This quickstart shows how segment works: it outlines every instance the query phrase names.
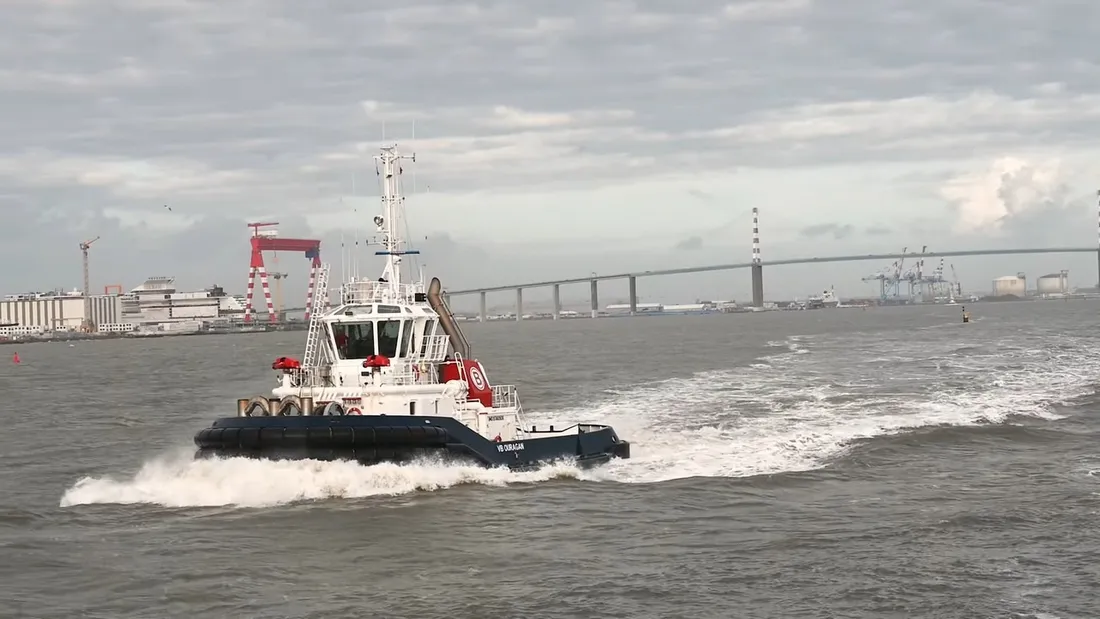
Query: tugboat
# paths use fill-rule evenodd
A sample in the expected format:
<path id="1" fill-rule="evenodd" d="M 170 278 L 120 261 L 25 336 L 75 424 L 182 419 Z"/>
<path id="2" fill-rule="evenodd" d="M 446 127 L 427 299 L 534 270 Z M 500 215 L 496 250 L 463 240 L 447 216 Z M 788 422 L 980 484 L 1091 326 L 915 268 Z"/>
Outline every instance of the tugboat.
<path id="1" fill-rule="evenodd" d="M 630 446 L 610 426 L 581 423 L 562 428 L 527 425 L 515 385 L 491 385 L 483 364 L 477 360 L 447 305 L 439 278 L 432 278 L 425 290 L 423 273 L 417 282 L 405 283 L 402 273 L 402 257 L 420 252 L 406 249 L 404 237 L 404 199 L 400 189 L 401 161 L 415 156 L 401 155 L 395 145 L 382 147 L 375 159 L 381 165 L 382 213 L 374 218 L 386 264 L 379 279 L 351 277 L 340 285 L 338 306 L 329 309 L 328 263 L 320 268 L 302 360 L 279 356 L 272 365 L 280 383 L 270 394 L 238 399 L 236 416 L 221 417 L 195 435 L 196 457 L 249 457 L 267 459 L 352 460 L 364 465 L 386 462 L 406 462 L 425 456 L 440 456 L 442 460 L 475 462 L 488 467 L 506 466 L 514 470 L 533 469 L 551 461 L 570 460 L 584 467 L 630 457 Z"/>
<path id="2" fill-rule="evenodd" d="M 840 304 L 839 299 L 835 296 L 835 292 L 833 288 L 826 290 L 819 296 L 810 296 L 806 305 L 806 309 L 830 309 L 837 308 Z"/>

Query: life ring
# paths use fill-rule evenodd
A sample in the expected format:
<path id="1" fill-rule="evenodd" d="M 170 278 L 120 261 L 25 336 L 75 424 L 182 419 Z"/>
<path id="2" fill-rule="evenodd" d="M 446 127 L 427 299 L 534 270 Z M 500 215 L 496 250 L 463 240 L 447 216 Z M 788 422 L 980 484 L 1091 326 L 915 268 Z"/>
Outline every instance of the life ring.
<path id="1" fill-rule="evenodd" d="M 362 415 L 362 414 L 361 410 L 357 407 L 352 407 L 348 409 L 347 410 L 345 414 L 348 415 Z"/>
<path id="2" fill-rule="evenodd" d="M 477 390 L 481 391 L 485 390 L 487 386 L 487 382 L 481 369 L 476 365 L 472 365 L 468 367 L 468 372 L 471 383 Z"/>

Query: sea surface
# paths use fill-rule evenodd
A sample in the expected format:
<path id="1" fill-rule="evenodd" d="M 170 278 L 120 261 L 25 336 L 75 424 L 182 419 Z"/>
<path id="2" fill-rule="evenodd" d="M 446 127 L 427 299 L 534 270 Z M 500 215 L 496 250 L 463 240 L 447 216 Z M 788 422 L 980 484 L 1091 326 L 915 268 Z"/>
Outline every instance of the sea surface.
<path id="1" fill-rule="evenodd" d="M 525 474 L 432 464 L 362 467 L 345 463 L 192 461 L 192 435 L 216 416 L 234 414 L 235 398 L 264 393 L 273 387 L 272 358 L 300 352 L 304 334 L 286 333 L 7 346 L 0 372 L 3 430 L 0 434 L 0 617 L 528 618 L 985 617 L 1065 619 L 1100 615 L 1100 303 L 1076 302 L 973 303 L 974 323 L 961 324 L 959 307 L 913 307 L 463 325 L 492 382 L 519 384 L 530 422 L 608 421 L 633 445 L 633 458 L 585 473 L 563 465 Z"/>

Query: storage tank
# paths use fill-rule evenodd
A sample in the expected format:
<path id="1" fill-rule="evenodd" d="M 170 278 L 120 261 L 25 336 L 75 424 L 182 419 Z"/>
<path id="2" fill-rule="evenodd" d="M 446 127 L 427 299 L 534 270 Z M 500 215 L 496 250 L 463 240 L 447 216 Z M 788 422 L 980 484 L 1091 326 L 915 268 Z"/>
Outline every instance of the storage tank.
<path id="1" fill-rule="evenodd" d="M 1039 294 L 1064 294 L 1068 292 L 1068 271 L 1064 270 L 1058 273 L 1043 275 L 1037 279 L 1036 289 Z"/>
<path id="2" fill-rule="evenodd" d="M 993 296 L 1002 296 L 1013 295 L 1019 297 L 1024 297 L 1026 293 L 1026 283 L 1024 278 L 1017 276 L 1004 276 L 993 279 Z"/>

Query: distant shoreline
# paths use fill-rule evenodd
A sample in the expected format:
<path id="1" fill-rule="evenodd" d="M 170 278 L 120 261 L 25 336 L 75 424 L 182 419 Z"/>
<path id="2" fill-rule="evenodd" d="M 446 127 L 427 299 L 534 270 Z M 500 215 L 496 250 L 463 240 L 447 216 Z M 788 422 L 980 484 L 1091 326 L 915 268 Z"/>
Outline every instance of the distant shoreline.
<path id="1" fill-rule="evenodd" d="M 265 325 L 261 328 L 245 328 L 176 332 L 167 331 L 163 332 L 150 332 L 139 334 L 133 332 L 121 333 L 57 333 L 40 336 L 24 336 L 17 338 L 0 340 L 0 345 L 32 344 L 43 343 L 63 343 L 81 341 L 132 340 L 155 339 L 174 337 L 224 335 L 254 335 L 284 331 L 305 331 L 308 326 L 304 324 L 300 326 L 294 325 L 269 328 Z"/>

